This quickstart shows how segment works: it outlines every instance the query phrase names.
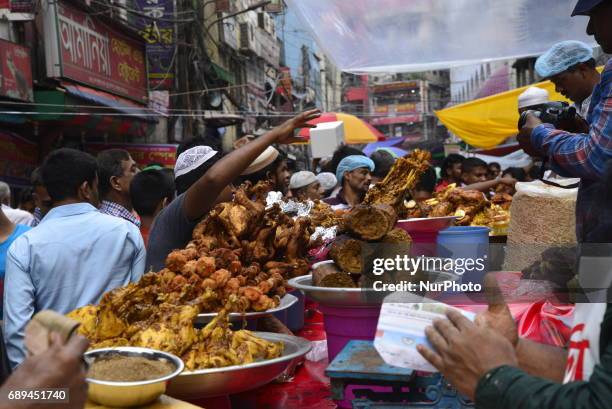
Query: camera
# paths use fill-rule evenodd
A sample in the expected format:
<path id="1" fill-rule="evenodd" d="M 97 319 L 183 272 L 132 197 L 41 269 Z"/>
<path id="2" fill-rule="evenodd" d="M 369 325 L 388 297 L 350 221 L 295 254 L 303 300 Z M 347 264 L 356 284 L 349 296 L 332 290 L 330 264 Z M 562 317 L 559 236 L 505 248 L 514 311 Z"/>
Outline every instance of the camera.
<path id="1" fill-rule="evenodd" d="M 544 123 L 549 123 L 559 129 L 563 129 L 562 124 L 575 119 L 576 115 L 576 108 L 565 102 L 557 101 L 549 102 L 537 106 L 530 110 L 524 111 L 519 118 L 518 127 L 520 129 L 525 125 L 527 118 L 527 114 L 532 114 L 539 118 Z"/>

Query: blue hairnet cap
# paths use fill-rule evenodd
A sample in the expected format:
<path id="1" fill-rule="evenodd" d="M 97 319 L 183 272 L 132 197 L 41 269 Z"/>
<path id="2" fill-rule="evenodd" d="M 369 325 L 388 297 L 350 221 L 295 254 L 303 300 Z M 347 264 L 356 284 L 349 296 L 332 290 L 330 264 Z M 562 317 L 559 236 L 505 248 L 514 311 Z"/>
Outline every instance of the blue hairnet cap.
<path id="1" fill-rule="evenodd" d="M 374 171 L 375 167 L 374 163 L 371 159 L 366 156 L 360 155 L 352 155 L 342 159 L 338 165 L 336 172 L 336 177 L 339 184 L 343 184 L 343 177 L 345 173 L 361 168 L 369 168 L 370 172 Z"/>
<path id="2" fill-rule="evenodd" d="M 535 65 L 535 69 L 540 76 L 546 78 L 556 75 L 579 63 L 587 61 L 593 57 L 593 49 L 584 43 L 579 41 L 564 41 L 554 45 L 536 60 Z"/>

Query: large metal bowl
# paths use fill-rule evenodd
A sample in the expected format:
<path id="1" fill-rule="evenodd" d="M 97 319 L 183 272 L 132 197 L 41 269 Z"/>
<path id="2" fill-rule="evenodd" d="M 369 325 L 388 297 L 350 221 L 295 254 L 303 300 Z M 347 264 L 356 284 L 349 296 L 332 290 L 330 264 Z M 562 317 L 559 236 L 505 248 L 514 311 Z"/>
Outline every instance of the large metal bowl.
<path id="1" fill-rule="evenodd" d="M 88 397 L 92 401 L 105 406 L 118 407 L 125 407 L 142 406 L 154 401 L 165 392 L 167 382 L 183 371 L 185 365 L 180 358 L 168 353 L 147 348 L 131 347 L 113 347 L 93 350 L 84 353 L 85 360 L 90 366 L 97 359 L 114 355 L 142 357 L 154 360 L 163 360 L 172 364 L 175 369 L 171 374 L 158 379 L 134 382 L 115 382 L 86 378 L 89 385 L 88 392 Z"/>
<path id="2" fill-rule="evenodd" d="M 277 307 L 264 311 L 238 313 L 236 312 L 228 314 L 230 321 L 235 322 L 245 319 L 249 320 L 261 317 L 265 315 L 272 314 L 286 309 L 294 305 L 298 300 L 298 298 L 290 294 L 285 294 L 281 299 L 279 304 Z M 195 321 L 196 324 L 206 324 L 219 314 L 216 312 L 212 312 L 210 313 L 202 313 L 198 315 Z"/>
<path id="3" fill-rule="evenodd" d="M 278 377 L 291 365 L 302 358 L 311 348 L 311 343 L 305 339 L 289 335 L 264 332 L 255 332 L 256 336 L 272 342 L 282 342 L 284 346 L 283 354 L 277 358 L 243 365 L 206 369 L 188 372 L 184 372 L 172 380 L 169 384 L 167 394 L 173 397 L 187 399 L 195 399 L 235 394 L 256 388 L 271 382 Z"/>
<path id="4" fill-rule="evenodd" d="M 304 292 L 306 296 L 319 303 L 329 306 L 351 306 L 355 307 L 373 305 L 380 305 L 383 299 L 388 293 L 371 289 L 359 288 L 342 288 L 320 287 L 312 285 L 312 275 L 299 276 L 288 281 L 288 285 Z"/>

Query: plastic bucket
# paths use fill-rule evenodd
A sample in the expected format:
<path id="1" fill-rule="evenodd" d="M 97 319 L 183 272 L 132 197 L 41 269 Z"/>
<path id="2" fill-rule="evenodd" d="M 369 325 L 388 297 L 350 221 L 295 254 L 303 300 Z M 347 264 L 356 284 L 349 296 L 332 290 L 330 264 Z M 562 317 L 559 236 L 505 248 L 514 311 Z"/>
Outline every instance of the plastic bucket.
<path id="1" fill-rule="evenodd" d="M 335 307 L 319 305 L 319 308 L 323 314 L 327 343 L 329 363 L 331 362 L 350 340 L 374 340 L 379 315 L 381 306 L 345 307 Z"/>
<path id="2" fill-rule="evenodd" d="M 437 251 L 438 257 L 447 258 L 457 260 L 462 259 L 462 263 L 457 263 L 455 273 L 462 276 L 461 282 L 466 283 L 470 282 L 482 284 L 485 275 L 488 270 L 489 250 L 489 236 L 490 228 L 481 226 L 453 226 L 439 232 L 437 240 Z"/>
<path id="3" fill-rule="evenodd" d="M 295 289 L 288 293 L 295 296 L 298 300 L 297 302 L 286 310 L 287 327 L 294 333 L 300 330 L 304 327 L 305 301 L 305 295 L 299 290 Z"/>

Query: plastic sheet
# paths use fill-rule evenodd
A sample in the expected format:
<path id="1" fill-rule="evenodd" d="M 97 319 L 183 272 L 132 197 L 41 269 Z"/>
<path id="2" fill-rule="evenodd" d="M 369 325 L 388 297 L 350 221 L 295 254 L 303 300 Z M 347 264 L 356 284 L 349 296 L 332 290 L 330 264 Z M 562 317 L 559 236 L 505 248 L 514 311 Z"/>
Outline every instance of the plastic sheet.
<path id="1" fill-rule="evenodd" d="M 403 72 L 432 70 L 479 62 L 536 55 L 540 54 L 555 43 L 564 40 L 581 40 L 594 45 L 594 38 L 586 36 L 587 17 L 569 17 L 576 0 L 542 0 L 536 1 L 518 0 L 392 0 L 288 0 L 289 6 L 295 9 L 312 32 L 319 45 L 341 70 L 352 72 Z"/>

